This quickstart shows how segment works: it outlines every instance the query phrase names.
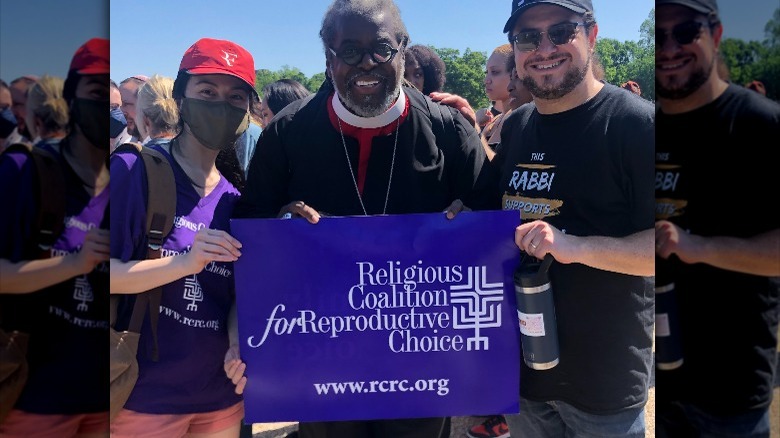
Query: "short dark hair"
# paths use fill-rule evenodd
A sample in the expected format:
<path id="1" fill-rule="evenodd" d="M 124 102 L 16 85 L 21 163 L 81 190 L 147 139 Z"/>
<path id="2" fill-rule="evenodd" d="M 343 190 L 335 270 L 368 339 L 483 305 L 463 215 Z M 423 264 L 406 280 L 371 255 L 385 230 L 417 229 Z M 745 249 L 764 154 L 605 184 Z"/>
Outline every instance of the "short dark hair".
<path id="1" fill-rule="evenodd" d="M 282 79 L 265 85 L 262 90 L 263 100 L 271 111 L 276 115 L 289 104 L 297 100 L 306 97 L 312 93 L 300 83 L 292 79 Z"/>
<path id="2" fill-rule="evenodd" d="M 446 68 L 445 64 L 438 54 L 429 47 L 422 45 L 412 45 L 406 49 L 407 55 L 415 59 L 423 70 L 424 76 L 424 83 L 422 92 L 427 95 L 433 92 L 438 92 L 442 91 L 447 78 L 445 74 Z"/>
<path id="3" fill-rule="evenodd" d="M 759 93 L 763 95 L 766 95 L 766 88 L 762 81 L 757 80 L 753 80 L 745 85 L 746 88 L 750 89 Z"/>
<path id="4" fill-rule="evenodd" d="M 70 70 L 65 80 L 63 87 L 63 97 L 70 106 L 71 101 L 75 98 L 76 89 L 81 76 L 76 70 Z"/>
<path id="5" fill-rule="evenodd" d="M 12 86 L 17 83 L 22 82 L 28 87 L 36 82 L 36 80 L 29 76 L 22 76 L 17 78 L 16 78 L 10 82 L 11 87 Z"/>
<path id="6" fill-rule="evenodd" d="M 587 11 L 589 12 L 586 12 L 582 15 L 583 19 L 583 23 L 586 31 L 586 35 L 589 35 L 590 31 L 591 28 L 596 24 L 596 20 L 593 12 L 591 11 Z"/>
<path id="7" fill-rule="evenodd" d="M 336 29 L 336 24 L 339 18 L 352 15 L 362 17 L 368 20 L 373 19 L 379 12 L 385 12 L 385 18 L 389 20 L 391 28 L 395 31 L 395 36 L 399 45 L 405 45 L 409 40 L 409 35 L 400 15 L 400 11 L 392 0 L 334 0 L 328 8 L 324 16 L 319 34 L 323 43 L 324 52 L 328 55 L 328 49 L 335 37 Z"/>
<path id="8" fill-rule="evenodd" d="M 135 76 L 131 76 L 121 81 L 119 85 L 123 85 L 124 84 L 131 81 L 136 84 L 140 85 L 146 82 L 146 81 Z"/>
<path id="9" fill-rule="evenodd" d="M 639 85 L 639 84 L 632 80 L 630 80 L 620 84 L 620 87 L 632 92 L 633 93 L 639 95 L 641 95 L 641 89 Z"/>

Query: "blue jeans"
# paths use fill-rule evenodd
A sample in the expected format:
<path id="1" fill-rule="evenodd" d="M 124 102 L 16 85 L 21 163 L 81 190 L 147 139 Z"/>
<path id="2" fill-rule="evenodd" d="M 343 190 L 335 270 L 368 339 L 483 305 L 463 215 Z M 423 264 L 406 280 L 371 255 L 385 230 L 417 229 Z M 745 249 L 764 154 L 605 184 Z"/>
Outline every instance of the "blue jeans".
<path id="1" fill-rule="evenodd" d="M 512 436 L 542 438 L 546 437 L 555 438 L 605 438 L 610 437 L 633 438 L 645 438 L 645 430 L 644 407 L 634 408 L 616 414 L 606 415 L 589 414 L 561 401 L 537 402 L 520 397 L 520 414 L 509 414 L 505 416 Z"/>
<path id="2" fill-rule="evenodd" d="M 656 436 L 660 438 L 690 437 L 705 438 L 725 438 L 729 437 L 754 438 L 768 438 L 770 434 L 770 418 L 768 408 L 754 411 L 734 416 L 725 417 L 712 415 L 688 403 L 674 402 L 668 403 L 658 403 L 656 407 Z"/>

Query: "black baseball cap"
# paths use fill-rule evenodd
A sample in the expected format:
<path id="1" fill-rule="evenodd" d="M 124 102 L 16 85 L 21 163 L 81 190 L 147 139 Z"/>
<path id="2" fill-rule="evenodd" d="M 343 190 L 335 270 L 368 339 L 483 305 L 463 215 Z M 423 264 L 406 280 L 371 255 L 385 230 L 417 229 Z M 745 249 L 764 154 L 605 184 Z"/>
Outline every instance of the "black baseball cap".
<path id="1" fill-rule="evenodd" d="M 583 14 L 593 10 L 592 2 L 589 0 L 512 0 L 512 6 L 511 15 L 504 27 L 504 33 L 507 33 L 511 31 L 515 22 L 522 12 L 531 7 L 541 4 L 551 4 L 561 6 L 573 11 L 579 14 Z"/>
<path id="2" fill-rule="evenodd" d="M 704 14 L 712 14 L 710 13 L 718 14 L 718 6 L 716 0 L 656 0 L 656 6 L 660 5 L 673 4 L 684 6 Z"/>

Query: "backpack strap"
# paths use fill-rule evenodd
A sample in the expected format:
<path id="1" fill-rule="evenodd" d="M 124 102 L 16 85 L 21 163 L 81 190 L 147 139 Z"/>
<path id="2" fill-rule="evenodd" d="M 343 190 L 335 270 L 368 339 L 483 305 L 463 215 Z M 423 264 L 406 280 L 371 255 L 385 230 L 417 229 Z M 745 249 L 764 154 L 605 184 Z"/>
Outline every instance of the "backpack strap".
<path id="1" fill-rule="evenodd" d="M 163 241 L 172 229 L 175 215 L 176 203 L 176 186 L 173 171 L 168 160 L 159 152 L 151 148 L 143 147 L 140 143 L 130 142 L 118 146 L 114 152 L 129 152 L 138 156 L 144 163 L 147 179 L 146 231 L 147 251 L 146 259 L 160 258 Z M 158 287 L 149 291 L 137 295 L 128 330 L 133 332 L 140 333 L 145 311 L 149 309 L 153 340 L 153 350 L 151 354 L 153 360 L 157 361 L 159 357 L 157 334 L 162 287 Z"/>
<path id="2" fill-rule="evenodd" d="M 5 152 L 19 152 L 25 154 L 34 165 L 37 176 L 35 191 L 38 203 L 38 210 L 33 229 L 38 231 L 34 237 L 28 250 L 29 257 L 42 258 L 50 258 L 50 250 L 53 244 L 63 231 L 66 205 L 65 180 L 63 169 L 58 157 L 46 150 L 28 143 L 16 143 L 9 146 Z"/>

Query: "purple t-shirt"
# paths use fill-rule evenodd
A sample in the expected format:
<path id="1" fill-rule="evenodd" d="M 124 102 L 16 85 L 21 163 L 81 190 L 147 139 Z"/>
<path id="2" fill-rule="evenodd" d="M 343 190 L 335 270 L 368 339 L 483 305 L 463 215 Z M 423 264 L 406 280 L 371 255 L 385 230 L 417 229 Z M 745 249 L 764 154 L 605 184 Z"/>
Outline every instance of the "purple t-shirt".
<path id="1" fill-rule="evenodd" d="M 212 263 L 198 274 L 179 279 L 163 286 L 158 329 L 159 362 L 151 360 L 152 342 L 148 314 L 141 332 L 138 357 L 140 370 L 138 380 L 125 408 L 138 412 L 158 414 L 177 414 L 207 412 L 229 407 L 242 399 L 234 393 L 234 385 L 225 375 L 223 368 L 224 357 L 228 348 L 227 319 L 234 297 L 233 263 Z M 145 230 L 147 181 L 143 163 L 138 163 L 133 153 L 113 153 L 110 161 L 112 184 L 115 188 L 111 208 L 111 256 L 125 261 L 144 259 L 146 254 Z M 185 173 L 163 147 L 152 145 L 155 149 L 163 153 L 172 166 L 176 182 L 177 203 L 173 229 L 163 242 L 162 257 L 186 253 L 190 248 L 198 229 L 206 227 L 213 229 L 228 230 L 232 209 L 240 194 L 224 175 L 213 191 L 203 198 L 194 189 Z M 130 296 L 123 307 L 125 320 L 132 309 Z"/>
<path id="2" fill-rule="evenodd" d="M 20 295 L 0 295 L 1 320 L 3 328 L 20 330 L 30 333 L 28 356 L 30 374 L 23 392 L 14 408 L 41 414 L 71 414 L 108 411 L 108 369 L 106 362 L 106 348 L 108 337 L 108 263 L 101 263 L 88 275 L 82 275 L 33 293 Z M 0 157 L 0 185 L 4 192 L 4 206 L 7 210 L 0 217 L 0 257 L 16 262 L 24 259 L 23 252 L 33 237 L 33 225 L 37 212 L 37 201 L 34 189 L 37 179 L 33 165 L 23 153 L 7 153 Z M 109 187 L 94 197 L 85 191 L 81 181 L 60 154 L 57 145 L 44 144 L 38 146 L 54 154 L 61 162 L 65 180 L 66 207 L 63 232 L 52 245 L 51 256 L 70 254 L 79 250 L 89 229 L 101 226 L 109 200 Z"/>

